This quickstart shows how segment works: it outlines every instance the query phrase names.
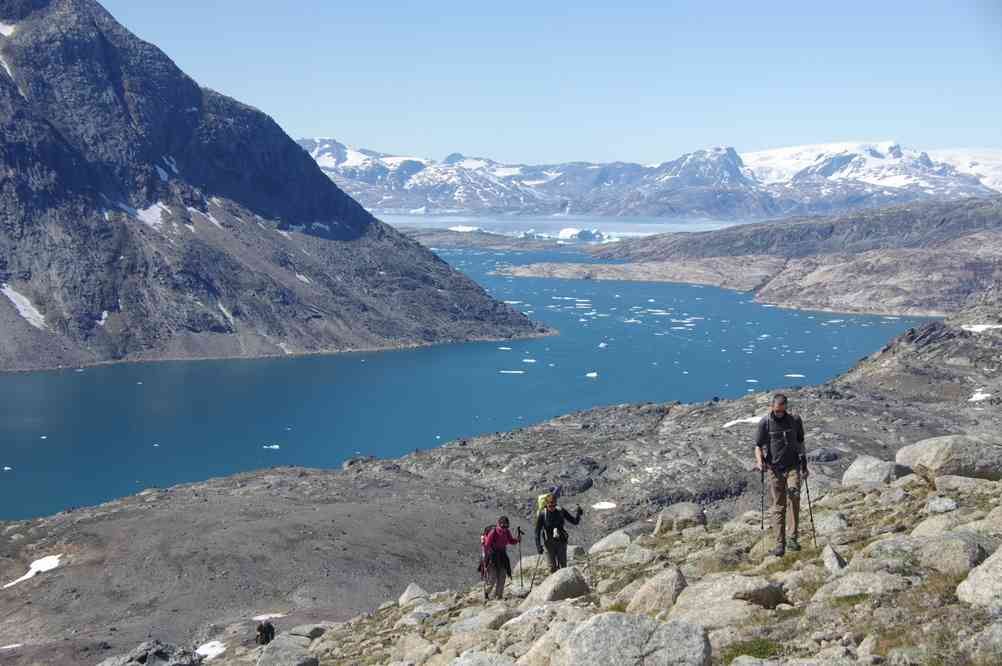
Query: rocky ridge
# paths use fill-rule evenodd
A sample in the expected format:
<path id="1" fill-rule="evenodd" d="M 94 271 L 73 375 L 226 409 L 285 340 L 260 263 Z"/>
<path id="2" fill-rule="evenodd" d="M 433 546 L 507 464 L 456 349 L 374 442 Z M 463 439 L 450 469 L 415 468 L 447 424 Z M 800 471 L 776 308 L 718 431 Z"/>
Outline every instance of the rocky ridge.
<path id="1" fill-rule="evenodd" d="M 375 219 L 327 178 L 312 159 L 264 113 L 199 86 L 156 47 L 131 34 L 94 0 L 41 0 L 0 3 L 0 320 L 0 370 L 22 370 L 123 360 L 261 356 L 406 346 L 460 340 L 531 335 L 538 331 L 525 317 L 486 295 L 480 287 L 415 243 Z"/>
<path id="2" fill-rule="evenodd" d="M 663 234 L 587 248 L 596 258 L 616 261 L 608 264 L 552 263 L 505 267 L 500 273 L 522 277 L 567 277 L 596 279 L 689 282 L 755 292 L 756 301 L 787 307 L 844 312 L 941 316 L 969 309 L 1002 282 L 1002 199 L 993 198 L 904 206 L 830 217 L 817 217 L 735 226 L 714 231 Z"/>
<path id="3" fill-rule="evenodd" d="M 466 439 L 391 461 L 352 459 L 342 471 L 279 469 L 165 489 L 47 518 L 0 524 L 0 578 L 13 581 L 39 558 L 62 554 L 60 567 L 0 592 L 0 645 L 23 643 L 3 656 L 16 666 L 123 653 L 149 637 L 195 648 L 215 640 L 227 645 L 233 663 L 253 663 L 258 655 L 248 644 L 255 615 L 279 612 L 278 629 L 347 621 L 350 614 L 370 609 L 375 614 L 341 627 L 315 656 L 330 664 L 387 663 L 405 634 L 480 614 L 464 581 L 475 580 L 476 535 L 501 512 L 512 516 L 516 525 L 529 523 L 534 494 L 551 483 L 563 483 L 566 504 L 586 507 L 584 523 L 572 532 L 575 543 L 622 554 L 602 565 L 596 554 L 579 572 L 593 593 L 609 595 L 620 588 L 599 586 L 600 578 L 621 578 L 635 570 L 652 579 L 661 574 L 666 555 L 693 589 L 708 573 L 753 573 L 757 519 L 748 517 L 740 540 L 732 542 L 721 526 L 758 508 L 759 476 L 750 470 L 752 423 L 765 412 L 769 394 L 759 392 L 737 400 L 696 404 L 626 405 L 594 409 L 516 431 Z M 939 465 L 940 453 L 924 458 L 904 447 L 949 435 L 984 442 L 983 451 L 998 446 L 1002 398 L 1002 313 L 988 294 L 979 309 L 948 323 L 935 322 L 904 334 L 839 378 L 821 386 L 785 388 L 807 426 L 814 500 L 834 492 L 832 503 L 814 516 L 819 530 L 831 539 L 849 533 L 854 547 L 868 545 L 876 526 L 906 524 L 910 534 L 924 515 L 915 508 L 941 493 L 930 516 L 952 528 L 954 516 L 987 521 L 989 509 L 978 489 L 997 494 L 996 485 L 939 479 L 982 471 Z M 561 605 L 559 611 L 536 611 L 523 619 L 536 627 L 524 640 L 527 650 L 550 622 L 571 622 L 575 628 L 606 606 L 590 598 Z M 460 590 L 426 597 L 421 613 L 394 627 L 411 612 L 377 606 L 391 594 L 398 595 L 411 581 L 424 590 Z M 782 619 L 785 609 L 767 600 L 730 599 L 727 612 Z M 667 574 L 636 600 L 634 611 L 679 590 L 675 574 Z M 918 586 L 916 575 L 897 569 L 889 579 L 867 569 L 851 581 L 909 582 L 894 595 Z M 864 486 L 849 493 L 847 481 L 882 484 L 900 477 L 895 457 L 918 473 L 906 487 Z M 660 627 L 645 624 L 629 631 L 654 649 Z M 685 563 L 718 556 L 726 560 L 696 574 Z M 663 540 L 670 524 L 688 550 L 671 555 L 674 540 Z M 422 635 L 444 655 L 449 638 Z M 843 560 L 852 560 L 855 552 L 832 540 Z M 298 653 L 319 648 L 297 637 Z M 366 653 L 333 652 L 335 642 Z M 628 611 L 635 598 L 623 597 L 617 611 Z M 717 657 L 725 646 L 709 632 Z M 962 462 L 971 458 L 962 448 L 952 459 Z M 658 530 L 658 540 L 637 540 Z M 578 566 L 584 549 L 573 549 Z M 702 515 L 711 534 L 703 536 Z"/>

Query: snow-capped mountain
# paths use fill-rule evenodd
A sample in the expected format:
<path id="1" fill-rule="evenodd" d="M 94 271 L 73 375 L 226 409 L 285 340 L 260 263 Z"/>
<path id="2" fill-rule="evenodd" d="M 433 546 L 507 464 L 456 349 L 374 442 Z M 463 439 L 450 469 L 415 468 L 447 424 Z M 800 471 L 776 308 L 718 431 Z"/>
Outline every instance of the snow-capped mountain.
<path id="1" fill-rule="evenodd" d="M 408 157 L 349 147 L 333 139 L 302 139 L 301 144 L 335 182 L 373 211 L 439 213 L 640 215 L 724 219 L 742 219 L 831 212 L 925 200 L 940 200 L 995 195 L 1002 191 L 1002 150 L 980 149 L 921 152 L 893 142 L 817 144 L 739 154 L 735 149 L 719 147 L 695 151 L 656 165 L 617 162 L 603 164 L 580 162 L 539 165 L 509 164 L 453 153 L 441 161 L 420 157 Z"/>

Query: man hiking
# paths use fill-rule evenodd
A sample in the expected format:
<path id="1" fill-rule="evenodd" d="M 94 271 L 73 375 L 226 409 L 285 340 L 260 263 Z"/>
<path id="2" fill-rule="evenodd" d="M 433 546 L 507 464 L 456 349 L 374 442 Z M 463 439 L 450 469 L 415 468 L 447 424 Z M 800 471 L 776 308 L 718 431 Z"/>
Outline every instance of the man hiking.
<path id="1" fill-rule="evenodd" d="M 556 496 L 549 494 L 545 508 L 537 516 L 535 528 L 535 537 L 538 553 L 542 555 L 545 546 L 551 573 L 553 573 L 567 565 L 567 546 L 569 537 L 565 527 L 565 521 L 574 525 L 578 525 L 583 512 L 579 505 L 576 510 L 576 516 L 557 506 Z"/>
<path id="2" fill-rule="evenodd" d="M 800 489 L 802 481 L 809 476 L 804 445 L 804 430 L 801 418 L 787 411 L 787 396 L 777 393 L 772 400 L 770 413 L 761 419 L 758 426 L 755 451 L 756 469 L 762 472 L 771 492 L 772 502 L 772 519 L 777 544 L 770 554 L 782 557 L 787 550 L 799 551 Z M 792 529 L 787 541 L 786 521 L 788 500 L 792 511 Z"/>
<path id="3" fill-rule="evenodd" d="M 483 541 L 484 557 L 488 585 L 485 590 L 485 599 L 489 599 L 491 587 L 495 592 L 495 599 L 502 600 L 506 578 L 511 577 L 511 564 L 505 547 L 519 543 L 519 539 L 512 535 L 509 529 L 509 520 L 507 516 L 501 516 L 494 527 L 488 532 Z"/>

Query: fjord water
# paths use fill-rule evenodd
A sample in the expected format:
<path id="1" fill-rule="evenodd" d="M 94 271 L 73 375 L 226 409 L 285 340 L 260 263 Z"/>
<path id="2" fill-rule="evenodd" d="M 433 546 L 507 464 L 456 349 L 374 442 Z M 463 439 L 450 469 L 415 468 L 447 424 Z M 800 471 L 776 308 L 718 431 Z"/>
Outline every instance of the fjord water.
<path id="1" fill-rule="evenodd" d="M 42 515 L 158 487 L 277 465 L 335 467 L 354 454 L 393 457 L 478 433 L 509 430 L 561 414 L 598 405 L 648 401 L 697 401 L 804 383 L 819 383 L 841 372 L 919 320 L 790 311 L 753 304 L 747 294 L 689 285 L 505 278 L 489 274 L 499 264 L 583 259 L 569 254 L 447 250 L 439 253 L 499 297 L 560 331 L 560 336 L 516 342 L 455 344 L 400 351 L 272 359 L 130 364 L 0 376 L 0 520 Z"/>

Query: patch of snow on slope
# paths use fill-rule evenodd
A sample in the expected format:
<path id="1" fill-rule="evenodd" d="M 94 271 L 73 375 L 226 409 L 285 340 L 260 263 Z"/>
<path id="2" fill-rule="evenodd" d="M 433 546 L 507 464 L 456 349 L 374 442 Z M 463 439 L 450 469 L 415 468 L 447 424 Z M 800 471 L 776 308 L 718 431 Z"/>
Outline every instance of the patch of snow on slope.
<path id="1" fill-rule="evenodd" d="M 155 165 L 155 168 L 162 182 L 167 182 L 169 179 L 167 172 L 161 167 L 159 165 Z"/>
<path id="2" fill-rule="evenodd" d="M 308 277 L 302 274 L 298 273 L 296 273 L 296 277 L 297 279 L 305 284 L 312 284 L 312 280 Z"/>
<path id="3" fill-rule="evenodd" d="M 500 178 L 516 176 L 520 175 L 522 172 L 522 167 L 497 167 L 493 169 L 493 175 Z"/>
<path id="4" fill-rule="evenodd" d="M 6 589 L 25 581 L 33 577 L 39 573 L 49 572 L 59 567 L 62 554 L 49 556 L 33 561 L 29 567 L 29 571 L 23 576 L 5 585 L 1 589 Z"/>
<path id="5" fill-rule="evenodd" d="M 15 24 L 11 24 L 0 22 L 0 33 L 6 37 L 10 37 L 15 31 L 17 26 Z"/>
<path id="6" fill-rule="evenodd" d="M 286 614 L 278 613 L 267 613 L 265 614 L 258 615 L 251 618 L 253 621 L 260 622 L 267 621 L 273 619 L 277 619 L 284 618 Z"/>
<path id="7" fill-rule="evenodd" d="M 750 152 L 741 154 L 742 161 L 758 181 L 765 184 L 788 182 L 798 173 L 835 156 L 846 154 L 866 155 L 870 147 L 882 153 L 887 153 L 897 143 L 892 141 L 875 143 L 853 142 L 842 143 L 815 144 Z"/>
<path id="8" fill-rule="evenodd" d="M 447 228 L 450 231 L 462 233 L 469 233 L 483 231 L 480 227 L 464 225 L 458 225 Z"/>
<path id="9" fill-rule="evenodd" d="M 386 156 L 380 158 L 380 162 L 392 169 L 396 169 L 404 162 L 412 161 L 424 164 L 429 163 L 426 159 L 417 157 L 395 156 Z"/>
<path id="10" fill-rule="evenodd" d="M 109 311 L 104 310 L 101 315 L 100 319 L 96 320 L 96 324 L 101 327 L 105 326 L 109 315 Z"/>
<path id="11" fill-rule="evenodd" d="M 17 310 L 20 315 L 31 325 L 40 330 L 47 330 L 48 327 L 45 321 L 45 317 L 34 305 L 29 299 L 15 290 L 6 283 L 0 284 L 0 293 L 2 293 L 10 300 Z"/>
<path id="12" fill-rule="evenodd" d="M 978 402 L 986 400 L 991 398 L 992 394 L 988 393 L 983 389 L 979 389 L 969 398 L 969 402 Z"/>
<path id="13" fill-rule="evenodd" d="M 231 325 L 235 327 L 235 320 L 233 316 L 229 310 L 220 302 L 217 304 L 219 309 L 224 315 L 227 319 Z"/>
<path id="14" fill-rule="evenodd" d="M 960 327 L 966 331 L 976 333 L 982 333 L 989 330 L 1002 329 L 1002 325 L 996 324 L 975 324 L 971 325 L 964 325 Z"/>
<path id="15" fill-rule="evenodd" d="M 24 644 L 17 643 L 16 644 L 12 644 L 3 646 L 0 646 L 0 651 L 13 650 L 18 648 L 22 646 Z"/>
<path id="16" fill-rule="evenodd" d="M 225 644 L 220 641 L 211 641 L 198 647 L 195 651 L 197 654 L 205 658 L 205 661 L 210 661 L 225 652 L 227 648 Z"/>
<path id="17" fill-rule="evenodd" d="M 160 230 L 162 223 L 162 212 L 171 213 L 170 208 L 161 202 L 157 202 L 145 209 L 137 209 L 135 212 L 136 217 L 149 227 L 155 230 Z"/>
<path id="18" fill-rule="evenodd" d="M 929 156 L 934 160 L 944 162 L 951 165 L 960 172 L 977 177 L 983 185 L 995 190 L 1002 192 L 1002 149 L 968 148 L 970 149 L 948 149 L 928 151 Z"/>
<path id="19" fill-rule="evenodd" d="M 14 76 L 11 68 L 5 59 L 0 54 L 0 63 L 6 71 L 11 80 L 14 80 Z"/>
<path id="20" fill-rule="evenodd" d="M 762 417 L 756 416 L 752 416 L 744 418 L 733 420 L 728 422 L 723 425 L 723 428 L 729 428 L 739 424 L 758 424 Z"/>

